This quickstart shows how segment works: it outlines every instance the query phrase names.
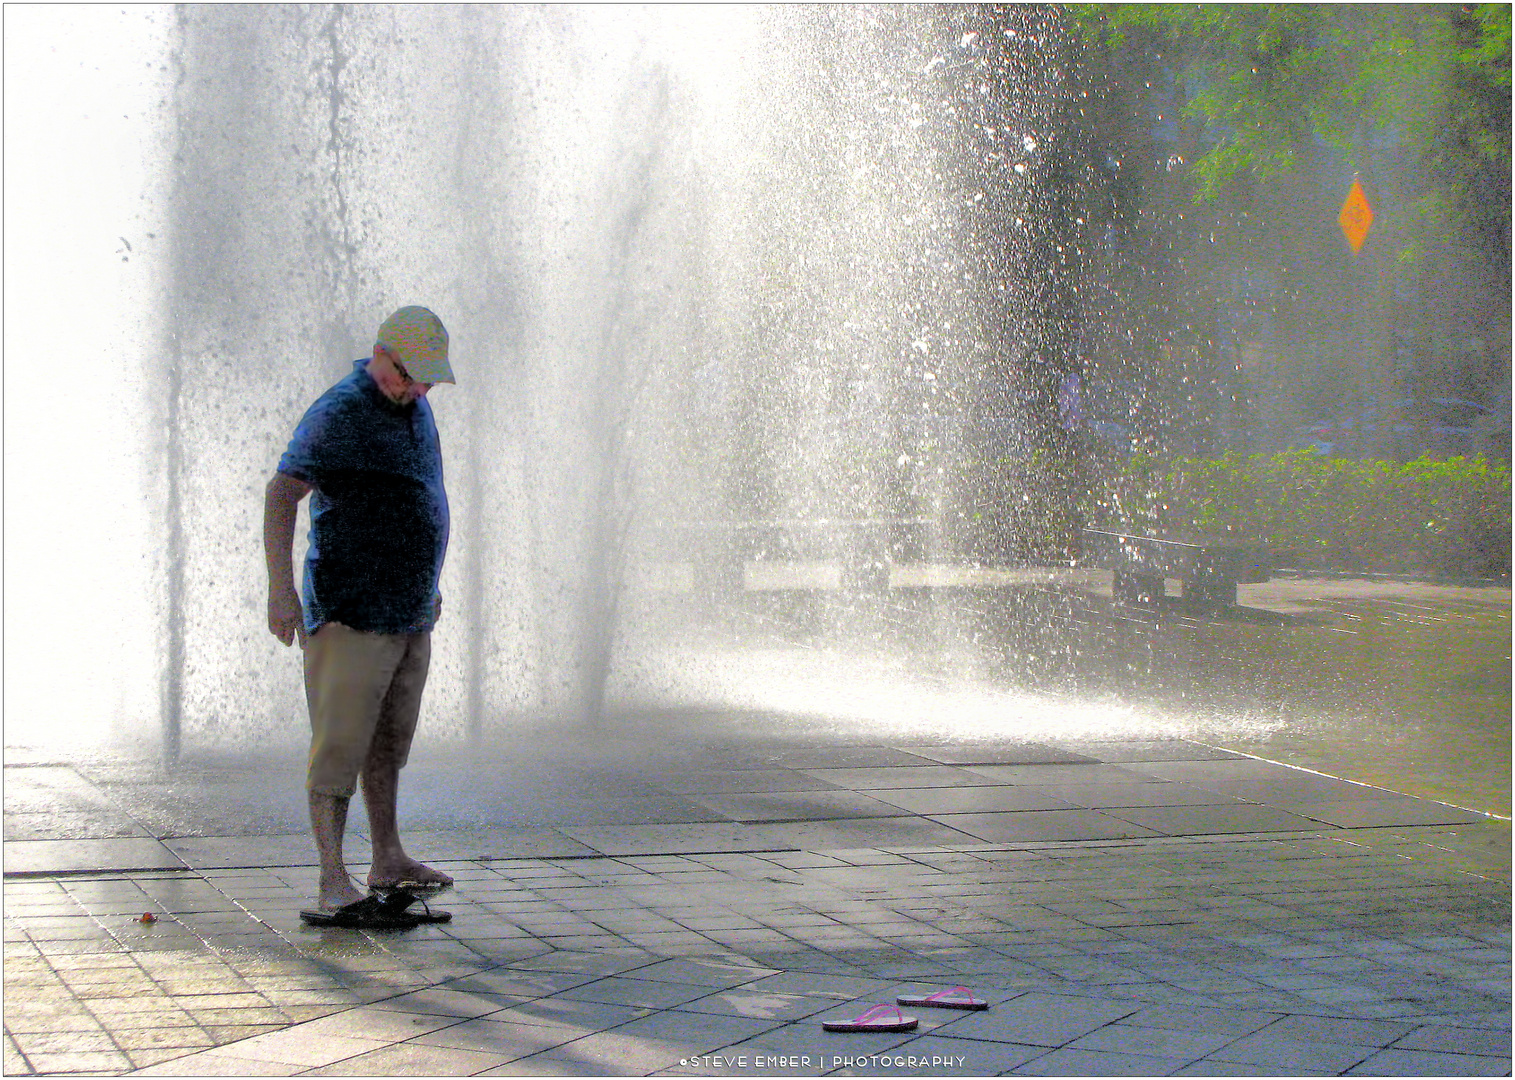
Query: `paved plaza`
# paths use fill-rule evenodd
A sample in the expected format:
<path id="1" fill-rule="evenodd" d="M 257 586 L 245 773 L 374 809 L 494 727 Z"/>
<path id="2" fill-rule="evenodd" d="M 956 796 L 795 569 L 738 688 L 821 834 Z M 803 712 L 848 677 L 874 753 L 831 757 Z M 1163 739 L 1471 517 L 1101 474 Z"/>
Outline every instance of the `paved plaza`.
<path id="1" fill-rule="evenodd" d="M 315 886 L 314 854 L 298 819 L 298 764 L 199 767 L 197 787 L 103 761 L 78 765 L 12 751 L 7 762 L 5 1073 L 215 1075 L 1510 1075 L 1508 822 L 1181 739 L 1153 741 L 691 746 L 687 758 L 635 765 L 540 762 L 534 774 L 471 759 L 412 763 L 406 783 L 535 792 L 551 820 L 471 823 L 412 805 L 411 847 L 458 878 L 437 903 L 455 913 L 451 923 L 401 932 L 309 929 L 296 916 Z M 822 1021 L 856 1017 L 878 1002 L 963 985 L 992 1004 L 982 1013 L 912 1008 L 920 1027 L 905 1033 L 824 1033 Z M 163 840 L 130 823 L 165 819 L 190 798 L 221 813 Z M 95 839 L 37 838 L 27 810 L 44 805 Z M 357 836 L 348 845 L 356 873 L 367 845 Z"/>

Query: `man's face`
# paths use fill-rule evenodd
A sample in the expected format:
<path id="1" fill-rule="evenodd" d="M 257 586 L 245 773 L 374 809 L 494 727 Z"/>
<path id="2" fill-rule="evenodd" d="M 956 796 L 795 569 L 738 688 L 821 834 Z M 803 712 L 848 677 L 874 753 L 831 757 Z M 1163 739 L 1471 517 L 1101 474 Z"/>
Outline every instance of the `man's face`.
<path id="1" fill-rule="evenodd" d="M 414 381 L 392 352 L 376 344 L 373 359 L 367 368 L 383 394 L 392 401 L 402 405 L 410 404 L 425 396 L 433 384 Z"/>

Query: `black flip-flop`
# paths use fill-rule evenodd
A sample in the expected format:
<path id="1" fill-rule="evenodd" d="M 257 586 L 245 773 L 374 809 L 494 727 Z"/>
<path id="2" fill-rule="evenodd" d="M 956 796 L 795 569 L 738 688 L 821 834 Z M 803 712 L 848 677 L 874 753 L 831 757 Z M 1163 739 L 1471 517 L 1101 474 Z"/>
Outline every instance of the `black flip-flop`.
<path id="1" fill-rule="evenodd" d="M 379 885 L 369 882 L 368 887 L 375 892 L 384 893 L 404 892 L 418 897 L 423 896 L 433 896 L 453 887 L 454 882 L 423 882 L 411 880 L 403 880 L 393 884 Z"/>
<path id="2" fill-rule="evenodd" d="M 409 890 L 397 888 L 390 890 L 379 890 L 386 913 L 399 914 L 415 920 L 420 923 L 443 923 L 452 920 L 452 912 L 440 910 L 432 911 L 424 898 Z M 413 904 L 420 903 L 423 911 L 417 912 L 408 910 Z"/>
<path id="3" fill-rule="evenodd" d="M 408 929 L 424 924 L 449 922 L 452 917 L 451 912 L 431 909 L 418 897 L 406 892 L 396 890 L 384 895 L 373 893 L 333 911 L 314 909 L 301 910 L 300 917 L 312 926 L 360 929 Z M 420 900 L 423 910 L 418 912 L 407 910 Z"/>

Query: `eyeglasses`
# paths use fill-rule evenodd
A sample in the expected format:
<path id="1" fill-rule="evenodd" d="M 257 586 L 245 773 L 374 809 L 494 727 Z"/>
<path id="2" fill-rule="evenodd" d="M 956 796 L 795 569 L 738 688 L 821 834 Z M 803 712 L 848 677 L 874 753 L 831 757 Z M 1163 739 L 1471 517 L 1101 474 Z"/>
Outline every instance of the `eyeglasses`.
<path id="1" fill-rule="evenodd" d="M 386 349 L 386 353 L 389 357 L 393 366 L 398 373 L 404 386 L 420 385 L 430 390 L 434 383 L 418 383 L 409 374 L 403 364 L 394 353 Z"/>

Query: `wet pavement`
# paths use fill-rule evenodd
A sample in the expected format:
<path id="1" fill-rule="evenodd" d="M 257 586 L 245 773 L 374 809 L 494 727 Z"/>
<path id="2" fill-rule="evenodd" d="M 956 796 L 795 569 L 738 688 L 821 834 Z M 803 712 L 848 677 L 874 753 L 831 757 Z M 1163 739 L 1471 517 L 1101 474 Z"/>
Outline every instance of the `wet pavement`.
<path id="1" fill-rule="evenodd" d="M 521 744 L 471 754 L 419 749 L 406 773 L 401 813 L 410 848 L 458 878 L 443 900 L 453 922 L 401 932 L 310 929 L 296 917 L 315 886 L 297 754 L 205 752 L 168 769 L 148 759 L 6 748 L 4 1072 L 213 1075 L 1510 1075 L 1509 787 L 1448 759 L 1446 784 L 1420 791 L 1366 741 L 1293 731 L 1245 748 L 1200 738 L 947 738 L 828 733 L 697 711 L 652 717 L 573 750 Z M 983 1012 L 907 1008 L 921 1023 L 910 1033 L 828 1033 L 821 1022 L 858 1016 L 876 1002 L 963 985 L 991 1003 Z M 1177 618 L 1146 620 L 1154 637 L 1189 634 Z M 354 827 L 348 861 L 361 876 L 366 845 Z M 1279 619 L 1298 597 L 1253 598 Z M 1508 670 L 1502 715 L 1508 756 Z"/>

